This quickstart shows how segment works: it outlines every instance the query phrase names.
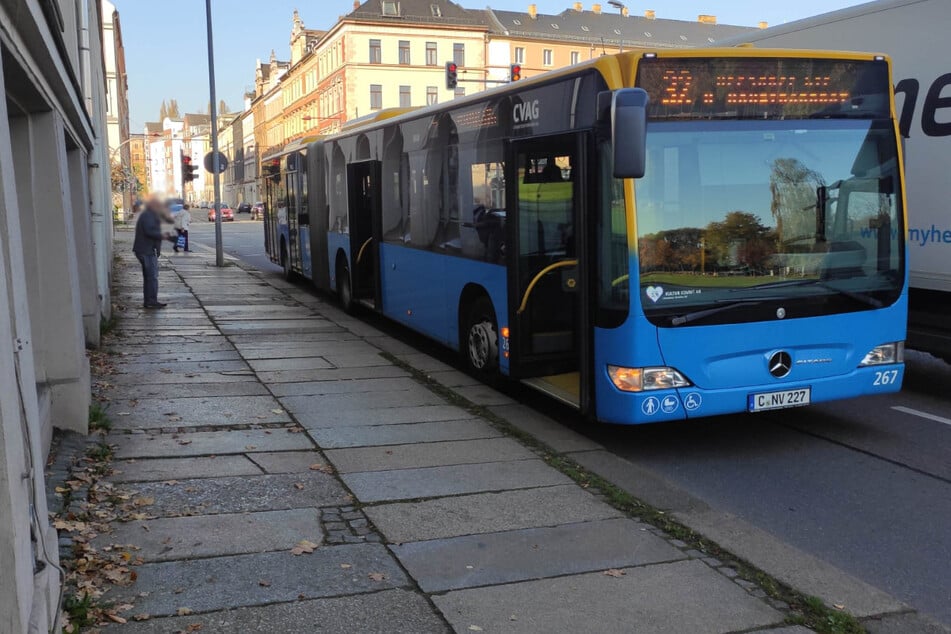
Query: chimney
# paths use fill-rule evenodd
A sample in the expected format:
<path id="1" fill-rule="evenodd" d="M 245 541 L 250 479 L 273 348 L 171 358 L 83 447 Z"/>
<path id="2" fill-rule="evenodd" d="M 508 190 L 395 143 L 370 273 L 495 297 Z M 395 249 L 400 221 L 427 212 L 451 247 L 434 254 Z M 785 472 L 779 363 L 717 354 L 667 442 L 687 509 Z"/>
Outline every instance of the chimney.
<path id="1" fill-rule="evenodd" d="M 583 3 L 581 2 L 575 2 L 573 6 L 574 11 L 579 13 L 583 11 Z"/>
<path id="2" fill-rule="evenodd" d="M 764 29 L 768 28 L 768 23 L 765 21 L 760 21 L 758 24 L 758 28 L 760 29 Z"/>
<path id="3" fill-rule="evenodd" d="M 650 20 L 654 20 L 655 18 L 655 10 L 649 9 L 644 11 L 644 16 L 645 18 Z"/>
<path id="4" fill-rule="evenodd" d="M 360 8 L 360 1 L 358 0 L 354 0 L 353 3 L 353 10 L 355 11 Z"/>
<path id="5" fill-rule="evenodd" d="M 698 22 L 702 24 L 706 24 L 715 25 L 716 23 L 716 15 L 706 15 L 702 14 L 698 16 Z"/>
<path id="6" fill-rule="evenodd" d="M 597 3 L 596 3 L 592 5 L 592 12 L 596 14 L 601 14 L 601 4 Z"/>
<path id="7" fill-rule="evenodd" d="M 537 5 L 535 4 L 529 4 L 528 9 L 528 14 L 532 19 L 536 19 L 537 15 Z"/>

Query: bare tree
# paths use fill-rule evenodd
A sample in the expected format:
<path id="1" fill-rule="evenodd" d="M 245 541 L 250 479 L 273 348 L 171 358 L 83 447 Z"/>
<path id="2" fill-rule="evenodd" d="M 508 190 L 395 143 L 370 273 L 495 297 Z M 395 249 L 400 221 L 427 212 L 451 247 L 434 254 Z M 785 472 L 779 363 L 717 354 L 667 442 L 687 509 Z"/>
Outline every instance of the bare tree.
<path id="1" fill-rule="evenodd" d="M 164 120 L 168 115 L 168 108 L 167 104 L 165 100 L 163 100 L 160 107 L 159 118 L 160 121 L 164 121 Z"/>
<path id="2" fill-rule="evenodd" d="M 168 114 L 167 116 L 173 119 L 176 119 L 181 117 L 180 109 L 176 99 L 171 99 L 168 105 Z"/>

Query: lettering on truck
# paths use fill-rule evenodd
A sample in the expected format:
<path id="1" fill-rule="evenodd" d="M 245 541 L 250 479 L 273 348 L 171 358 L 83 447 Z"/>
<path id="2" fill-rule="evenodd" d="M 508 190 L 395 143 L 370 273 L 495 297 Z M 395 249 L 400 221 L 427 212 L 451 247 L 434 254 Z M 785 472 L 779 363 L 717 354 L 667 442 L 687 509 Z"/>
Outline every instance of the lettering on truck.
<path id="1" fill-rule="evenodd" d="M 934 80 L 925 97 L 921 112 L 921 129 L 926 136 L 941 137 L 951 135 L 951 73 L 945 73 Z M 899 81 L 895 87 L 896 96 L 900 93 L 904 95 L 904 100 L 899 119 L 899 127 L 901 135 L 906 138 L 910 138 L 910 131 L 919 94 L 920 85 L 918 79 L 908 78 Z M 938 121 L 938 111 L 947 108 L 942 117 L 946 121 Z M 942 92 L 947 86 L 950 93 L 946 96 L 942 96 Z"/>

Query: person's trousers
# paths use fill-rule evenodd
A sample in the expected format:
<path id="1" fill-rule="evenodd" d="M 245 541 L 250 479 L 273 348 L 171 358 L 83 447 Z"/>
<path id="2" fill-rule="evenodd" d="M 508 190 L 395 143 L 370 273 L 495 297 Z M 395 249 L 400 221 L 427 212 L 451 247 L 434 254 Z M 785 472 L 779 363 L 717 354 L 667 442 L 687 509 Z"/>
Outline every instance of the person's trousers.
<path id="1" fill-rule="evenodd" d="M 158 303 L 158 256 L 154 254 L 142 254 L 136 253 L 136 257 L 141 262 L 143 277 L 143 287 L 144 303 L 146 306 Z"/>
<path id="2" fill-rule="evenodd" d="M 185 251 L 189 251 L 189 242 L 188 233 L 189 233 L 187 229 L 176 229 L 178 236 L 184 236 L 185 240 L 185 244 L 184 249 Z M 175 250 L 178 250 L 177 245 Z"/>

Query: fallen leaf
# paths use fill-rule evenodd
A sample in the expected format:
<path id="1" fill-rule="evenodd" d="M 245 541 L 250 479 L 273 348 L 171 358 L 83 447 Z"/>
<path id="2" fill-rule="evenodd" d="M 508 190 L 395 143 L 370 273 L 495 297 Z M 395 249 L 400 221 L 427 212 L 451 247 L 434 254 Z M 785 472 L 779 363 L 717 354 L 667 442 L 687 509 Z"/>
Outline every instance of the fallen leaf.
<path id="1" fill-rule="evenodd" d="M 610 569 L 603 571 L 602 575 L 614 577 L 618 578 L 627 575 L 623 570 L 615 569 Z"/>
<path id="2" fill-rule="evenodd" d="M 318 545 L 305 539 L 297 543 L 295 547 L 290 550 L 293 555 L 309 554 L 314 552 Z"/>
<path id="3" fill-rule="evenodd" d="M 834 604 L 834 608 L 835 608 L 838 610 L 843 610 L 845 609 L 845 605 L 843 604 Z"/>
<path id="4" fill-rule="evenodd" d="M 347 563 L 343 563 L 339 566 L 343 569 L 348 569 L 352 568 L 352 565 Z"/>
<path id="5" fill-rule="evenodd" d="M 155 501 L 154 497 L 142 496 L 133 499 L 133 504 L 137 507 L 148 506 L 153 505 Z"/>
<path id="6" fill-rule="evenodd" d="M 145 621 L 150 619 L 150 614 L 146 613 L 143 613 L 135 615 L 131 618 L 135 621 Z"/>
<path id="7" fill-rule="evenodd" d="M 483 628 L 479 626 L 475 625 L 470 625 L 468 628 L 469 631 L 475 631 L 479 632 L 483 631 Z"/>
<path id="8" fill-rule="evenodd" d="M 116 623 L 121 624 L 126 624 L 127 620 L 124 618 L 115 614 L 109 613 L 107 612 L 105 615 L 106 617 Z"/>
<path id="9" fill-rule="evenodd" d="M 183 445 L 187 445 L 192 443 L 192 441 L 190 440 L 180 440 L 179 439 L 178 444 Z"/>
<path id="10" fill-rule="evenodd" d="M 245 449 L 250 451 L 256 449 L 256 446 L 254 445 L 247 445 L 246 444 Z"/>
<path id="11" fill-rule="evenodd" d="M 299 482 L 295 483 L 294 482 L 294 487 L 299 490 L 303 490 L 305 487 L 303 483 Z"/>
<path id="12" fill-rule="evenodd" d="M 283 414 L 285 410 L 278 408 L 274 409 L 272 409 L 271 412 L 275 414 Z"/>
<path id="13" fill-rule="evenodd" d="M 385 580 L 386 577 L 384 573 L 374 572 L 375 573 L 370 573 L 368 574 L 368 578 L 374 581 L 381 581 Z"/>
<path id="14" fill-rule="evenodd" d="M 194 624 L 189 624 L 187 627 L 187 631 L 190 632 L 195 632 L 201 630 L 203 625 L 200 623 L 192 623 Z"/>
<path id="15" fill-rule="evenodd" d="M 189 608 L 185 607 L 179 607 L 176 612 L 178 616 L 186 616 L 192 614 L 193 611 Z"/>
<path id="16" fill-rule="evenodd" d="M 262 587 L 270 587 L 272 582 L 262 579 L 258 581 L 258 585 Z"/>
<path id="17" fill-rule="evenodd" d="M 321 470 L 324 466 L 324 465 L 320 463 L 317 463 L 310 465 L 309 469 L 312 470 Z"/>

